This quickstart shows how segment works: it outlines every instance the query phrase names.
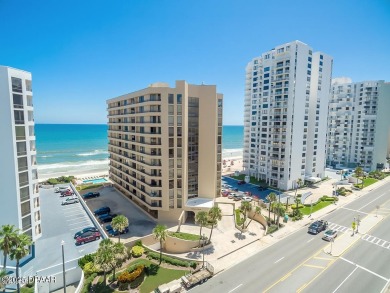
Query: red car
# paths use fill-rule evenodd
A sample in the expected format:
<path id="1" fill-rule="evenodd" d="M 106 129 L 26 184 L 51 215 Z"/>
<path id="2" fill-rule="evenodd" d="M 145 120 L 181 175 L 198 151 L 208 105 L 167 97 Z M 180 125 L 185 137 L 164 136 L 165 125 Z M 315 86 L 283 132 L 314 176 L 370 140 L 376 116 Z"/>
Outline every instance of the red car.
<path id="1" fill-rule="evenodd" d="M 67 191 L 62 192 L 60 196 L 61 197 L 70 196 L 74 194 L 74 192 L 70 190 L 65 190 Z"/>
<path id="2" fill-rule="evenodd" d="M 100 232 L 95 232 L 89 231 L 82 234 L 76 238 L 76 245 L 83 245 L 84 243 L 94 241 L 100 239 L 101 235 Z"/>
<path id="3" fill-rule="evenodd" d="M 227 191 L 223 191 L 225 192 L 222 192 L 222 196 L 225 197 L 226 197 L 231 193 Z"/>
<path id="4" fill-rule="evenodd" d="M 238 183 L 238 185 L 241 185 L 246 184 L 246 181 L 242 180 L 241 179 Z"/>

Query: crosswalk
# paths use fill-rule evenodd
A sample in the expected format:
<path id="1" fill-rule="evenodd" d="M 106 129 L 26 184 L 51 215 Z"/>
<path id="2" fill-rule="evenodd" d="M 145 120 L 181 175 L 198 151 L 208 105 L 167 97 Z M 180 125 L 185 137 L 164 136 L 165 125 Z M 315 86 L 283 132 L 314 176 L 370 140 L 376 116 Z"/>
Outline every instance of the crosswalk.
<path id="1" fill-rule="evenodd" d="M 390 250 L 390 242 L 379 238 L 368 234 L 365 234 L 361 239 L 365 241 L 369 242 L 376 245 Z"/>
<path id="2" fill-rule="evenodd" d="M 335 223 L 328 222 L 328 229 L 337 230 L 335 231 L 344 232 L 352 232 L 352 229 L 341 225 L 339 225 Z"/>
<path id="3" fill-rule="evenodd" d="M 368 234 L 364 234 L 361 238 L 363 240 L 369 242 L 373 244 L 390 250 L 390 242 L 379 238 Z M 328 222 L 328 228 L 334 230 L 344 233 L 348 232 L 352 233 L 352 228 L 349 228 L 345 226 L 339 225 L 335 223 Z"/>

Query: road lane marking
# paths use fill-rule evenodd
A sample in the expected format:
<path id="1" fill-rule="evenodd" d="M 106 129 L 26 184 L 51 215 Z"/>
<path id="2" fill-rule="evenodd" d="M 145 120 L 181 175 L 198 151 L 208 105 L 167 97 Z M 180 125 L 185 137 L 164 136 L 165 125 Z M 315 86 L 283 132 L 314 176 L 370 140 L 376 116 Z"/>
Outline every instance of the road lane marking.
<path id="1" fill-rule="evenodd" d="M 384 247 L 386 243 L 387 245 L 387 242 L 385 241 L 384 242 L 381 246 Z"/>
<path id="2" fill-rule="evenodd" d="M 314 240 L 314 238 L 313 238 L 309 240 L 306 242 L 308 243 Z"/>
<path id="3" fill-rule="evenodd" d="M 359 212 L 359 213 L 368 215 L 369 213 L 364 212 L 357 210 L 344 207 L 341 207 L 341 209 L 350 210 L 350 211 Z"/>
<path id="4" fill-rule="evenodd" d="M 303 266 L 314 268 L 323 269 L 325 269 L 327 267 L 314 265 L 308 264 L 304 264 Z"/>
<path id="5" fill-rule="evenodd" d="M 239 285 L 228 292 L 230 293 L 242 286 L 244 284 L 241 284 Z"/>
<path id="6" fill-rule="evenodd" d="M 358 209 L 359 210 L 356 210 L 360 212 L 361 210 L 362 209 L 378 199 L 387 194 L 385 193 L 383 193 L 383 194 L 377 197 L 363 206 Z"/>
<path id="7" fill-rule="evenodd" d="M 284 257 L 281 258 L 274 262 L 275 264 L 284 259 Z"/>
<path id="8" fill-rule="evenodd" d="M 289 273 L 287 274 L 282 278 L 281 277 L 280 282 L 281 282 L 285 280 L 293 274 Z"/>
<path id="9" fill-rule="evenodd" d="M 339 284 L 339 286 L 331 293 L 335 293 L 347 280 L 358 268 L 356 266 L 355 268 L 343 281 L 343 282 Z"/>
<path id="10" fill-rule="evenodd" d="M 386 282 L 390 280 L 389 279 L 370 270 L 360 265 L 358 265 L 358 264 L 344 258 L 345 257 L 341 257 L 339 258 L 351 264 L 356 266 L 356 269 L 359 268 L 368 272 L 386 281 Z"/>

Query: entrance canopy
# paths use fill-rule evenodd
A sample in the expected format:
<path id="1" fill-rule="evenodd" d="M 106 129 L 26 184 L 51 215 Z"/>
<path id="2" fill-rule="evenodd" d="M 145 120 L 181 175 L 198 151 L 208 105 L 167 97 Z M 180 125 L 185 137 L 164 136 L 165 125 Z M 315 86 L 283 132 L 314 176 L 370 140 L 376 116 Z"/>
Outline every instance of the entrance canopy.
<path id="1" fill-rule="evenodd" d="M 213 207 L 214 205 L 214 199 L 206 198 L 202 198 L 196 197 L 198 198 L 194 198 L 188 199 L 185 205 L 185 207 L 191 209 L 191 210 L 196 209 L 209 209 Z"/>
<path id="2" fill-rule="evenodd" d="M 305 176 L 305 181 L 308 181 L 314 183 L 321 181 L 321 178 L 317 177 L 311 177 L 307 176 L 306 178 Z"/>

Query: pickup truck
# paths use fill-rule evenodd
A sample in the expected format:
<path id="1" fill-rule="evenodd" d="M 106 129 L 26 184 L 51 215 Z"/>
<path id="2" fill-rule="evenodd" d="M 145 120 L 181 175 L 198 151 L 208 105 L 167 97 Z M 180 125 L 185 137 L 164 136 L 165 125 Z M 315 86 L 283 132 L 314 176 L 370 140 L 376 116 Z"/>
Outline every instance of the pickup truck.
<path id="1" fill-rule="evenodd" d="M 323 220 L 318 220 L 320 221 L 316 221 L 309 226 L 308 231 L 308 232 L 313 234 L 317 234 L 321 232 L 326 230 L 328 226 L 328 222 Z"/>
<path id="2" fill-rule="evenodd" d="M 210 278 L 211 278 L 214 272 L 214 268 L 208 263 L 206 263 L 206 266 L 190 274 L 184 275 L 186 276 L 181 277 L 181 279 L 183 286 L 187 289 L 189 289 L 198 284 L 201 284 L 205 282 Z"/>

